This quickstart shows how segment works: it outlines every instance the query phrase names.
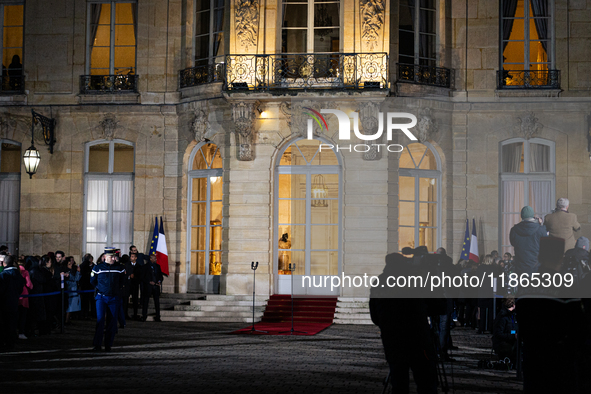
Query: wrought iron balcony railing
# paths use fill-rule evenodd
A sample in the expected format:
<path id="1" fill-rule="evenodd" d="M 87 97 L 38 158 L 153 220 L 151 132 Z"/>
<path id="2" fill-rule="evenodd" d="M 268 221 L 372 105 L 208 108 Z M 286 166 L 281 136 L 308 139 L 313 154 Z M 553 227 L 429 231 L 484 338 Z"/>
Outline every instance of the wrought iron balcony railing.
<path id="1" fill-rule="evenodd" d="M 179 87 L 183 88 L 216 82 L 223 82 L 224 77 L 225 65 L 224 63 L 217 63 L 215 64 L 203 65 L 185 69 L 179 71 Z"/>
<path id="2" fill-rule="evenodd" d="M 24 93 L 25 85 L 25 79 L 24 75 L 3 75 L 0 86 L 0 93 L 13 94 L 20 94 Z"/>
<path id="3" fill-rule="evenodd" d="M 445 68 L 431 66 L 408 64 L 397 63 L 397 78 L 398 82 L 405 82 L 417 84 L 428 85 L 446 88 L 452 88 L 453 84 L 453 71 L 449 69 Z"/>
<path id="4" fill-rule="evenodd" d="M 226 72 L 224 89 L 228 91 L 300 91 L 340 89 L 344 90 L 353 89 L 388 89 L 388 57 L 386 53 L 313 53 L 309 54 L 240 55 L 226 55 Z"/>
<path id="5" fill-rule="evenodd" d="M 80 94 L 113 94 L 132 93 L 137 92 L 137 84 L 138 76 L 134 74 L 125 74 L 121 75 L 84 75 L 80 76 Z"/>
<path id="6" fill-rule="evenodd" d="M 497 72 L 497 89 L 560 89 L 560 70 L 502 70 Z"/>

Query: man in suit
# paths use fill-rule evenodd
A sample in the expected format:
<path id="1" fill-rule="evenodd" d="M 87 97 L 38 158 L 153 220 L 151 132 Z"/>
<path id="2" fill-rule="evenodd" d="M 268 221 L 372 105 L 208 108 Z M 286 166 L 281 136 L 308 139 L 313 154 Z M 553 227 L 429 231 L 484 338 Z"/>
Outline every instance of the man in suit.
<path id="1" fill-rule="evenodd" d="M 138 300 L 140 284 L 142 279 L 141 267 L 138 261 L 138 253 L 130 252 L 129 260 L 126 264 L 126 273 L 127 277 L 126 290 L 126 296 L 124 299 L 124 310 L 127 317 L 128 311 L 129 296 L 131 295 L 133 310 L 134 312 L 132 318 L 139 321 L 140 317 L 138 314 L 139 300 Z"/>
<path id="2" fill-rule="evenodd" d="M 142 278 L 143 290 L 142 301 L 143 305 L 142 312 L 142 321 L 146 321 L 150 297 L 153 297 L 155 306 L 156 314 L 154 321 L 159 322 L 161 321 L 160 316 L 160 309 L 159 298 L 163 277 L 159 264 L 157 262 L 157 258 L 155 254 L 151 254 L 148 262 L 142 268 Z"/>
<path id="3" fill-rule="evenodd" d="M 576 243 L 576 238 L 574 232 L 579 231 L 581 227 L 577 220 L 577 215 L 568 212 L 569 204 L 569 200 L 566 198 L 559 198 L 556 204 L 556 209 L 554 213 L 550 214 L 545 217 L 544 225 L 548 231 L 550 236 L 565 239 L 565 251 L 574 248 Z"/>

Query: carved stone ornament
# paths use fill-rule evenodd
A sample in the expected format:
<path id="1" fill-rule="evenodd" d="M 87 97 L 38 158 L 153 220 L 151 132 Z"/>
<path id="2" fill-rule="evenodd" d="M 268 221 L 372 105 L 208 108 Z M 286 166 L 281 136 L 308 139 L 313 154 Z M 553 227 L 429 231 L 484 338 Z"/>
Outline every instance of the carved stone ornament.
<path id="1" fill-rule="evenodd" d="M 115 135 L 116 128 L 118 127 L 118 123 L 119 123 L 113 115 L 105 115 L 103 119 L 99 124 L 103 131 L 103 138 L 110 141 L 114 139 Z"/>
<path id="2" fill-rule="evenodd" d="M 235 11 L 235 28 L 237 37 L 242 46 L 248 49 L 257 45 L 259 16 L 259 0 L 236 0 Z"/>
<path id="3" fill-rule="evenodd" d="M 285 102 L 285 101 L 281 103 L 279 108 L 281 112 L 285 117 L 289 128 L 291 129 L 292 125 L 292 106 L 291 102 Z"/>
<path id="4" fill-rule="evenodd" d="M 374 102 L 368 102 L 360 105 L 359 118 L 362 128 L 361 133 L 365 135 L 375 135 L 379 126 L 379 119 L 380 105 Z M 382 156 L 381 150 L 378 150 L 378 144 L 381 144 L 383 133 L 376 141 L 365 141 L 371 147 L 368 151 L 363 153 L 363 160 L 370 161 L 380 160 Z"/>
<path id="5" fill-rule="evenodd" d="M 206 138 L 206 134 L 210 131 L 210 124 L 208 120 L 208 113 L 200 109 L 195 111 L 194 119 L 192 123 L 192 129 L 194 132 L 195 140 L 198 142 L 202 141 Z"/>
<path id="6" fill-rule="evenodd" d="M 438 132 L 438 126 L 436 121 L 431 112 L 431 108 L 423 108 L 420 113 L 417 126 L 418 131 L 418 135 L 417 137 L 420 142 L 424 142 L 430 139 L 434 140 Z"/>
<path id="7" fill-rule="evenodd" d="M 536 118 L 534 113 L 531 112 L 523 116 L 516 118 L 515 129 L 516 133 L 521 134 L 527 141 L 531 138 L 536 136 L 539 131 L 543 128 L 542 124 L 538 122 L 538 118 Z"/>
<path id="8" fill-rule="evenodd" d="M 378 41 L 381 35 L 381 31 L 384 24 L 385 14 L 385 0 L 360 0 L 359 7 L 360 5 L 361 36 L 363 43 L 367 45 L 367 50 L 373 50 L 378 45 Z"/>
<path id="9" fill-rule="evenodd" d="M 254 112 L 258 105 L 256 102 L 240 102 L 238 103 L 232 104 L 233 121 L 235 125 L 236 146 L 237 148 L 236 156 L 239 161 L 251 161 L 255 159 L 254 144 L 254 130 L 255 114 Z"/>

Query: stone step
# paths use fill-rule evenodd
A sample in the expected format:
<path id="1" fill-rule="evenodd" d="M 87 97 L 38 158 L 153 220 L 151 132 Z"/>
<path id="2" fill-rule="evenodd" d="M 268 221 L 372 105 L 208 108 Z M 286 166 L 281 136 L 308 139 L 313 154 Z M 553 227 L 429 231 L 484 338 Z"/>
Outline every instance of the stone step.
<path id="1" fill-rule="evenodd" d="M 222 323 L 226 322 L 231 323 L 241 323 L 252 324 L 252 315 L 249 319 L 248 317 L 242 318 L 237 317 L 233 318 L 215 317 L 201 317 L 179 316 L 161 316 L 161 320 L 165 322 L 213 322 Z M 255 317 L 255 323 L 259 323 L 260 319 Z M 153 321 L 153 317 L 150 317 L 146 320 Z"/>
<path id="2" fill-rule="evenodd" d="M 370 319 L 371 321 L 371 317 L 369 313 L 335 313 L 335 318 L 347 320 L 360 318 L 358 319 Z"/>
<path id="3" fill-rule="evenodd" d="M 353 302 L 364 302 L 369 303 L 369 298 L 357 297 L 338 297 L 338 302 L 346 302 L 348 303 Z"/>
<path id="4" fill-rule="evenodd" d="M 219 311 L 221 312 L 213 311 L 170 311 L 166 310 L 161 312 L 161 316 L 171 316 L 200 317 L 222 317 L 233 318 L 231 317 L 240 318 L 245 318 L 250 316 L 252 319 L 252 312 L 233 312 Z M 263 316 L 261 312 L 255 312 L 255 318 Z"/>
<path id="5" fill-rule="evenodd" d="M 352 314 L 369 314 L 369 309 L 367 308 L 336 308 L 336 309 L 335 313 Z"/>
<path id="6" fill-rule="evenodd" d="M 253 299 L 252 295 L 206 295 L 205 299 L 209 301 L 250 301 L 252 304 L 252 299 Z M 255 302 L 264 302 L 269 299 L 269 295 L 256 295 L 255 298 Z"/>
<path id="7" fill-rule="evenodd" d="M 338 302 L 337 305 L 337 309 L 340 308 L 349 308 L 368 309 L 369 307 L 369 302 Z"/>
<path id="8" fill-rule="evenodd" d="M 243 306 L 230 306 L 222 305 L 224 306 L 212 305 L 208 305 L 176 305 L 174 308 L 175 311 L 209 311 L 214 312 L 219 311 L 234 312 L 232 311 L 242 312 L 247 310 L 252 312 L 252 305 L 247 307 Z M 264 304 L 259 306 L 255 306 L 255 312 L 264 312 L 265 308 Z"/>
<path id="9" fill-rule="evenodd" d="M 336 319 L 335 317 L 334 324 L 360 325 L 373 325 L 373 323 L 371 320 L 363 319 Z"/>
<path id="10" fill-rule="evenodd" d="M 207 305 L 211 306 L 215 305 L 220 306 L 241 306 L 248 307 L 248 306 L 252 307 L 253 303 L 252 301 L 230 300 L 215 300 L 213 301 L 209 300 L 190 300 L 190 305 L 194 306 L 203 305 Z M 255 306 L 265 306 L 267 302 L 263 301 L 255 301 Z"/>

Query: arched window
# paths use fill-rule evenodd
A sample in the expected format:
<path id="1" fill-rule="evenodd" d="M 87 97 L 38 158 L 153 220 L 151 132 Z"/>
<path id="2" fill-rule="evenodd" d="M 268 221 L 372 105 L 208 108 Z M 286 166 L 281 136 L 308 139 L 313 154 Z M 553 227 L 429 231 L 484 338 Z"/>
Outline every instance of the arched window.
<path id="1" fill-rule="evenodd" d="M 191 154 L 189 163 L 188 206 L 188 227 L 187 235 L 188 239 L 187 258 L 190 263 L 188 267 L 188 292 L 219 293 L 219 281 L 221 273 L 222 216 L 223 198 L 222 159 L 219 148 L 213 143 L 197 145 Z"/>
<path id="2" fill-rule="evenodd" d="M 510 229 L 521 220 L 520 211 L 526 205 L 531 206 L 534 210 L 535 215 L 543 218 L 547 214 L 553 209 L 555 200 L 555 146 L 552 141 L 536 138 L 526 140 L 522 138 L 513 138 L 500 143 L 500 180 L 501 184 L 500 193 L 501 215 L 500 232 L 501 248 L 504 253 L 508 252 L 514 254 L 509 238 Z"/>
<path id="3" fill-rule="evenodd" d="M 97 259 L 107 246 L 112 246 L 120 249 L 125 253 L 132 244 L 133 240 L 133 212 L 134 190 L 134 144 L 121 140 L 108 141 L 104 140 L 91 142 L 86 144 L 85 179 L 85 207 L 83 241 L 86 253 L 90 253 Z"/>
<path id="4" fill-rule="evenodd" d="M 333 150 L 329 149 L 318 140 L 299 139 L 293 142 L 281 151 L 280 159 L 276 165 L 275 200 L 275 257 L 274 269 L 276 281 L 276 294 L 290 294 L 291 282 L 289 264 L 295 264 L 294 274 L 300 276 L 340 275 L 341 269 L 341 176 L 341 166 L 337 156 Z M 294 281 L 294 294 L 309 294 L 330 290 L 317 288 L 303 288 L 301 278 Z"/>
<path id="5" fill-rule="evenodd" d="M 399 249 L 406 247 L 412 248 L 423 245 L 427 247 L 433 253 L 441 243 L 441 166 L 439 157 L 430 143 L 410 143 L 400 155 L 399 164 Z"/>
<path id="6" fill-rule="evenodd" d="M 20 195 L 21 146 L 16 142 L 4 139 L 0 139 L 0 245 L 7 245 L 10 253 L 16 254 L 18 249 L 19 229 Z"/>

